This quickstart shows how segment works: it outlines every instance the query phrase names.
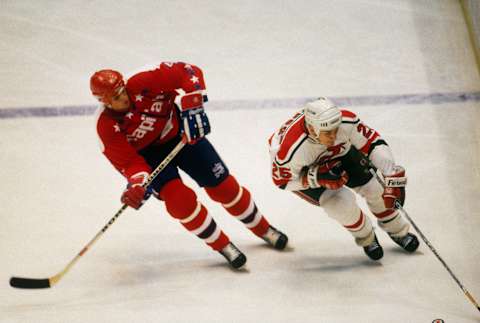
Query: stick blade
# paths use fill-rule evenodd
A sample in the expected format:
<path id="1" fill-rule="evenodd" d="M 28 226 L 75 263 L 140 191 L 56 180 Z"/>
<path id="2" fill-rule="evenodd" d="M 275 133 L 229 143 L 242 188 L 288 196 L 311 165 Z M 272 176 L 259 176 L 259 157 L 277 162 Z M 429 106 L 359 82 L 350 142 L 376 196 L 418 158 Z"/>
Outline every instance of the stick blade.
<path id="1" fill-rule="evenodd" d="M 50 282 L 48 278 L 44 279 L 23 278 L 21 277 L 11 277 L 10 282 L 10 286 L 15 288 L 28 289 L 35 289 L 50 288 L 51 286 Z"/>

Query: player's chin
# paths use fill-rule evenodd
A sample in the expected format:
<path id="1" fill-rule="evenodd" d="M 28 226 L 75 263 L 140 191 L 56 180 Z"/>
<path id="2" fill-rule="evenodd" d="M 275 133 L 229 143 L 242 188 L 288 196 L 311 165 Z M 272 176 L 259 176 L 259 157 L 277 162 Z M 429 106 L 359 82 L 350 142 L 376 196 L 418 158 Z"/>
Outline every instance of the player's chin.
<path id="1" fill-rule="evenodd" d="M 127 105 L 120 107 L 116 107 L 114 110 L 117 112 L 123 113 L 127 112 L 130 108 L 130 106 L 128 105 Z"/>

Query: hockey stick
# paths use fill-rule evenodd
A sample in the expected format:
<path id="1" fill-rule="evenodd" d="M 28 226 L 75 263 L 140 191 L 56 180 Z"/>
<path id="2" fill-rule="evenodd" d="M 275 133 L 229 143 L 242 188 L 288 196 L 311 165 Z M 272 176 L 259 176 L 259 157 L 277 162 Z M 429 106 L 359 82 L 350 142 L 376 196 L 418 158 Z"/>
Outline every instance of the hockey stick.
<path id="1" fill-rule="evenodd" d="M 480 311 L 480 307 L 473 297 L 463 285 L 459 280 L 441 257 L 433 246 L 412 219 L 405 210 L 399 201 L 395 199 L 395 208 L 402 212 L 418 234 L 433 253 L 442 264 L 454 280 L 462 290 L 466 296 L 475 307 Z M 370 168 L 371 173 L 385 189 L 385 182 L 380 177 L 374 170 Z"/>
<path id="2" fill-rule="evenodd" d="M 49 288 L 56 284 L 73 266 L 103 234 L 116 220 L 123 212 L 128 207 L 125 203 L 108 222 L 68 264 L 64 269 L 55 275 L 48 278 L 41 279 L 17 277 L 11 277 L 10 282 L 10 286 L 17 288 L 32 289 Z M 179 152 L 186 145 L 186 139 L 183 138 L 149 176 L 143 186 L 146 187 L 151 184 L 156 177 Z"/>

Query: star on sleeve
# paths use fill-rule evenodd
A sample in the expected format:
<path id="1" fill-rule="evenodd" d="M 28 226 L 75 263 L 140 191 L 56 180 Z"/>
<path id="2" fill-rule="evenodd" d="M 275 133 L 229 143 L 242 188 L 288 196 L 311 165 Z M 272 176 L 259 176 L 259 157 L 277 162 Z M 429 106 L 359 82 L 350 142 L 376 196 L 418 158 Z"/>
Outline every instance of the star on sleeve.
<path id="1" fill-rule="evenodd" d="M 113 127 L 115 132 L 120 132 L 121 130 L 120 131 L 120 126 L 117 124 L 116 123 Z"/>
<path id="2" fill-rule="evenodd" d="M 189 79 L 194 83 L 198 83 L 199 82 L 199 78 L 197 76 L 193 76 Z"/>

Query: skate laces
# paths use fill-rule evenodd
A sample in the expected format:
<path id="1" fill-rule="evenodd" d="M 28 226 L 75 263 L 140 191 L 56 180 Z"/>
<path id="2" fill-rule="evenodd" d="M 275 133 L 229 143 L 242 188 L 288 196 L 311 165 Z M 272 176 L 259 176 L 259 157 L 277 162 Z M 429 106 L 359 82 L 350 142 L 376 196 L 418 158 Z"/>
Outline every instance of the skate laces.
<path id="1" fill-rule="evenodd" d="M 273 245 L 275 245 L 278 240 L 280 236 L 280 232 L 272 227 L 270 226 L 267 231 L 263 236 L 262 238 L 269 243 Z"/>
<path id="2" fill-rule="evenodd" d="M 404 247 L 408 246 L 413 240 L 413 236 L 409 233 L 403 237 L 392 237 L 392 239 L 396 241 L 398 243 Z"/>
<path id="3" fill-rule="evenodd" d="M 374 250 L 380 247 L 380 245 L 376 237 L 371 244 L 365 247 L 369 250 Z"/>
<path id="4" fill-rule="evenodd" d="M 229 259 L 236 259 L 239 255 L 240 257 L 241 253 L 239 249 L 231 243 L 228 244 L 228 245 L 224 247 L 221 251 L 222 254 Z"/>

